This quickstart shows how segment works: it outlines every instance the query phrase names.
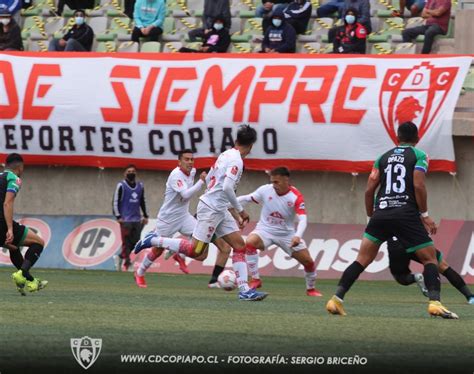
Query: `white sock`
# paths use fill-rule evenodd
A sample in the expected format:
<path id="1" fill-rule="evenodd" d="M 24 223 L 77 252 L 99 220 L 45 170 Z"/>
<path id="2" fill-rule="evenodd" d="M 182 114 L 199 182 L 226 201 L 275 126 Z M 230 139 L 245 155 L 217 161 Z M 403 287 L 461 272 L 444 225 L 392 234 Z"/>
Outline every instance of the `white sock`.
<path id="1" fill-rule="evenodd" d="M 307 290 L 312 289 L 314 289 L 315 285 L 316 275 L 316 271 L 312 272 L 305 272 L 306 288 Z"/>
<path id="2" fill-rule="evenodd" d="M 150 252 L 144 257 L 137 271 L 137 275 L 140 276 L 144 276 L 145 273 L 148 269 L 153 263 L 156 258 L 156 256 L 152 253 L 154 252 Z"/>
<path id="3" fill-rule="evenodd" d="M 260 279 L 258 265 L 258 261 L 259 257 L 258 254 L 254 254 L 256 255 L 246 255 L 246 259 L 250 276 L 254 279 Z"/>
<path id="4" fill-rule="evenodd" d="M 245 254 L 241 252 L 236 253 L 235 250 L 232 257 L 233 265 L 233 269 L 236 275 L 238 288 L 242 292 L 246 292 L 249 290 L 248 281 L 248 273 L 247 264 L 245 260 Z"/>
<path id="5" fill-rule="evenodd" d="M 175 239 L 157 236 L 151 239 L 151 244 L 156 247 L 160 248 L 164 248 L 169 250 L 175 253 L 179 252 L 180 247 L 183 240 L 184 239 Z"/>

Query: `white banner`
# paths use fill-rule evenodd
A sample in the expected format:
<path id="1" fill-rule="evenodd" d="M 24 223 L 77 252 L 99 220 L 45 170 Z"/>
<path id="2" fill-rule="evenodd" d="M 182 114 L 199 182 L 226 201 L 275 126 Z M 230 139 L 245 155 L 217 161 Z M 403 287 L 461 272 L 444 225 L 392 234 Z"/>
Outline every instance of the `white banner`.
<path id="1" fill-rule="evenodd" d="M 258 141 L 245 166 L 254 169 L 266 169 L 283 164 L 295 170 L 330 170 L 348 172 L 369 171 L 374 159 L 395 145 L 398 124 L 412 120 L 419 128 L 421 139 L 419 147 L 427 152 L 431 159 L 431 170 L 455 171 L 452 131 L 453 112 L 464 80 L 472 60 L 470 56 L 445 57 L 441 56 L 384 56 L 282 55 L 269 57 L 265 55 L 140 54 L 52 53 L 6 53 L 0 56 L 0 154 L 18 152 L 24 155 L 29 163 L 121 167 L 131 162 L 142 168 L 167 169 L 174 167 L 177 153 L 186 147 L 195 150 L 198 168 L 208 166 L 219 153 L 232 146 L 238 125 L 245 122 L 254 125 L 258 132 Z"/>

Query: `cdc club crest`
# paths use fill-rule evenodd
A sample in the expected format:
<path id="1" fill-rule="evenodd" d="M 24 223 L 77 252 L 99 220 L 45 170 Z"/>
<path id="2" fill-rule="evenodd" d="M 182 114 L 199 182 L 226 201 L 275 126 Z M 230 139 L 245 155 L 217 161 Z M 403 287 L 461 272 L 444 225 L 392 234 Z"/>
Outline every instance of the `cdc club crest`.
<path id="1" fill-rule="evenodd" d="M 85 369 L 87 369 L 91 367 L 97 359 L 100 353 L 102 345 L 102 339 L 96 339 L 86 336 L 81 338 L 71 338 L 70 342 L 73 355 L 79 364 Z"/>
<path id="2" fill-rule="evenodd" d="M 439 114 L 442 110 L 443 104 L 450 91 L 459 70 L 459 67 L 436 67 L 429 62 L 424 62 L 412 68 L 392 69 L 388 69 L 383 81 L 379 99 L 379 107 L 384 125 L 388 133 L 396 145 L 397 141 L 396 133 L 399 125 L 405 122 L 410 121 L 417 125 L 420 139 L 434 122 Z"/>

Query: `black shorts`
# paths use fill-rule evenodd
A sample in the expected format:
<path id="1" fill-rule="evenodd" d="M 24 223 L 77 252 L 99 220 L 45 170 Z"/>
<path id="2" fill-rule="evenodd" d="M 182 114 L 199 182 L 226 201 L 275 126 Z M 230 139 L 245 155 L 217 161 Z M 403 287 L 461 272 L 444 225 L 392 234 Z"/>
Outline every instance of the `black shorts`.
<path id="1" fill-rule="evenodd" d="M 411 253 L 423 248 L 434 245 L 418 214 L 413 216 L 406 216 L 402 218 L 389 218 L 385 219 L 379 216 L 373 217 L 370 220 L 363 236 L 374 242 L 380 244 L 394 237 L 398 238 L 398 240 L 407 253 Z"/>
<path id="2" fill-rule="evenodd" d="M 15 221 L 13 221 L 13 234 L 14 236 L 13 241 L 11 244 L 15 245 L 16 247 L 20 247 L 25 239 L 28 232 L 28 228 L 27 227 L 20 224 Z M 4 245 L 5 243 L 7 230 L 7 226 L 5 221 L 0 221 L 0 247 Z"/>
<path id="3" fill-rule="evenodd" d="M 389 258 L 389 267 L 392 274 L 403 274 L 412 273 L 409 267 L 410 261 L 414 261 L 420 263 L 420 261 L 414 252 L 408 254 L 398 240 L 389 239 L 387 242 L 387 247 Z M 436 250 L 436 255 L 439 264 L 442 260 L 442 253 L 438 250 Z"/>

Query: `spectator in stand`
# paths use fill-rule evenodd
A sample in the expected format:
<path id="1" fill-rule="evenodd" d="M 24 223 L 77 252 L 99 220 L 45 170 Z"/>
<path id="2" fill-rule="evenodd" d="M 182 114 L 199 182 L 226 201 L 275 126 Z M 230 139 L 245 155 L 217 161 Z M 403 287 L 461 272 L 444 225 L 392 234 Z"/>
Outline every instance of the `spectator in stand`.
<path id="1" fill-rule="evenodd" d="M 357 12 L 355 9 L 349 8 L 344 17 L 344 25 L 338 27 L 337 26 L 333 44 L 333 53 L 340 54 L 365 54 L 366 48 L 366 42 L 367 32 L 365 28 L 362 24 L 357 22 Z"/>
<path id="2" fill-rule="evenodd" d="M 202 45 L 199 50 L 182 47 L 179 52 L 196 52 L 211 53 L 215 52 L 220 53 L 225 53 L 228 49 L 231 41 L 228 29 L 225 28 L 225 17 L 221 16 L 217 16 L 214 20 L 214 24 L 212 25 L 211 29 L 206 30 L 203 37 L 203 41 Z"/>
<path id="3" fill-rule="evenodd" d="M 6 5 L 10 15 L 15 21 L 18 25 L 20 22 L 20 14 L 19 10 L 21 9 L 22 5 L 22 4 L 21 0 L 0 0 L 0 5 Z M 28 5 L 31 6 L 32 4 Z"/>
<path id="4" fill-rule="evenodd" d="M 294 53 L 296 48 L 296 33 L 293 27 L 285 21 L 285 17 L 282 10 L 276 10 L 271 17 L 271 25 L 267 29 L 262 44 L 262 53 Z"/>
<path id="5" fill-rule="evenodd" d="M 0 51 L 18 51 L 23 50 L 23 45 L 21 35 L 21 30 L 19 26 L 12 16 L 6 4 L 0 4 Z"/>
<path id="6" fill-rule="evenodd" d="M 61 39 L 53 39 L 50 41 L 48 51 L 54 51 L 79 52 L 91 51 L 94 37 L 94 33 L 91 27 L 85 23 L 85 10 L 76 10 L 74 13 L 75 24 L 71 28 Z"/>
<path id="7" fill-rule="evenodd" d="M 358 23 L 362 24 L 365 28 L 369 35 L 372 31 L 370 13 L 370 0 L 345 0 L 343 5 L 340 9 L 339 15 L 341 19 L 343 18 L 349 9 L 356 10 L 358 19 Z M 329 30 L 328 35 L 328 39 L 333 44 L 336 30 L 336 27 L 334 27 Z"/>
<path id="8" fill-rule="evenodd" d="M 189 31 L 188 36 L 191 41 L 196 41 L 196 37 L 197 38 L 205 39 L 205 33 L 211 30 L 217 18 L 215 17 L 220 17 L 220 20 L 224 19 L 224 27 L 230 31 L 231 24 L 230 0 L 205 0 L 204 5 L 203 20 L 203 28 L 199 28 Z"/>
<path id="9" fill-rule="evenodd" d="M 426 19 L 425 25 L 406 29 L 402 31 L 403 42 L 410 42 L 419 35 L 425 35 L 422 51 L 422 54 L 430 54 L 434 40 L 437 35 L 447 35 L 451 11 L 451 0 L 428 0 L 422 12 L 422 17 Z"/>
<path id="10" fill-rule="evenodd" d="M 95 0 L 58 0 L 57 12 L 60 16 L 63 12 L 65 4 L 66 5 L 72 10 L 91 9 L 95 8 Z"/>
<path id="11" fill-rule="evenodd" d="M 259 5 L 256 10 L 256 17 L 267 18 L 271 18 L 274 12 L 278 10 L 283 10 L 289 5 L 287 4 L 291 2 L 291 0 L 262 0 L 262 5 Z"/>
<path id="12" fill-rule="evenodd" d="M 369 0 L 345 0 L 345 1 L 340 13 L 340 18 L 342 19 L 350 8 L 356 11 L 358 16 L 358 22 L 364 26 L 368 34 L 372 33 L 371 18 L 371 8 Z"/>
<path id="13" fill-rule="evenodd" d="M 424 8 L 425 4 L 425 0 L 399 0 L 399 6 L 400 6 L 399 10 L 395 10 L 392 12 L 392 16 L 395 17 L 404 17 L 404 10 L 405 8 L 409 10 L 411 14 L 411 17 L 418 17 Z"/>
<path id="14" fill-rule="evenodd" d="M 147 37 L 154 41 L 158 41 L 159 36 L 163 33 L 163 29 L 162 29 L 166 13 L 166 7 L 165 0 L 136 0 L 134 11 L 134 18 L 135 26 L 132 33 L 132 41 L 139 42 L 139 37 Z"/>
<path id="15" fill-rule="evenodd" d="M 344 0 L 331 0 L 318 8 L 317 8 L 316 12 L 318 18 L 326 17 L 330 17 L 336 12 L 337 12 L 342 15 L 342 8 L 344 4 Z"/>
<path id="16" fill-rule="evenodd" d="M 293 26 L 297 34 L 303 34 L 306 32 L 311 15 L 312 11 L 312 6 L 310 0 L 295 0 L 287 6 L 284 11 L 284 15 L 287 23 Z"/>

